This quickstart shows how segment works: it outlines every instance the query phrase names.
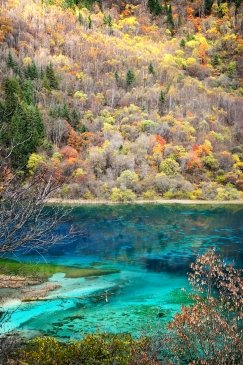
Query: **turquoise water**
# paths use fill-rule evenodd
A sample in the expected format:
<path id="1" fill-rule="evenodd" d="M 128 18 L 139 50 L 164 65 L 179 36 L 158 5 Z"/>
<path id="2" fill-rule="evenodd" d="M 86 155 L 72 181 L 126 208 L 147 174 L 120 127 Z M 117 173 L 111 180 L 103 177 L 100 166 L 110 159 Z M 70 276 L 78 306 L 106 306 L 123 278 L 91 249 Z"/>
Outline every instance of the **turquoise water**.
<path id="1" fill-rule="evenodd" d="M 28 336 L 43 335 L 52 335 L 62 339 L 79 338 L 87 333 L 96 331 L 123 332 L 131 332 L 135 335 L 152 332 L 160 325 L 164 325 L 180 308 L 181 304 L 188 303 L 187 293 L 190 289 L 187 282 L 187 275 L 190 263 L 199 254 L 214 246 L 229 262 L 233 262 L 238 266 L 243 267 L 243 206 L 211 206 L 151 205 L 115 205 L 113 206 L 85 206 L 74 209 L 69 217 L 69 222 L 61 225 L 58 230 L 66 232 L 71 224 L 81 232 L 76 238 L 68 237 L 59 244 L 45 252 L 19 256 L 19 260 L 34 262 L 46 262 L 83 267 L 110 268 L 119 269 L 119 273 L 99 277 L 68 279 L 61 273 L 55 275 L 49 280 L 60 284 L 61 288 L 49 293 L 47 300 L 28 303 L 10 302 L 5 310 L 13 311 L 8 321 L 4 324 L 2 331 L 16 330 Z"/>

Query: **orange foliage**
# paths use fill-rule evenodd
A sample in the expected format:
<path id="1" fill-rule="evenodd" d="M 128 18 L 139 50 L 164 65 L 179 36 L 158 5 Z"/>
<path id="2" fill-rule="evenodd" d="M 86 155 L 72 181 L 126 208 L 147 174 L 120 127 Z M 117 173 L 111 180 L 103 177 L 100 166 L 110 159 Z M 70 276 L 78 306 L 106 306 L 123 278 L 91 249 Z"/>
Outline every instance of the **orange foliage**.
<path id="1" fill-rule="evenodd" d="M 202 27 L 201 26 L 201 19 L 198 17 L 194 17 L 193 15 L 194 11 L 191 7 L 187 7 L 187 16 L 188 20 L 192 22 L 194 26 L 196 32 L 197 32 L 201 31 Z"/>
<path id="2" fill-rule="evenodd" d="M 73 148 L 78 151 L 80 151 L 80 149 L 82 141 L 80 136 L 74 129 L 70 127 L 69 129 L 69 133 L 67 142 L 68 146 L 72 147 Z"/>
<path id="3" fill-rule="evenodd" d="M 164 148 L 163 147 L 161 144 L 158 143 L 157 142 L 153 148 L 153 151 L 152 149 L 153 154 L 158 154 L 162 153 Z"/>
<path id="4" fill-rule="evenodd" d="M 2 43 L 5 39 L 5 38 L 8 34 L 12 32 L 12 30 L 11 21 L 7 18 L 1 15 L 0 16 L 0 43 Z"/>
<path id="5" fill-rule="evenodd" d="M 166 143 L 165 139 L 159 135 L 156 135 L 155 138 L 156 142 L 154 146 L 152 151 L 154 155 L 155 154 L 162 154 L 163 150 L 164 152 L 164 148 L 166 144 Z"/>
<path id="6" fill-rule="evenodd" d="M 193 154 L 198 157 L 206 156 L 207 155 L 211 152 L 212 152 L 212 147 L 211 147 L 209 143 L 209 145 L 205 143 L 201 145 L 198 144 L 194 144 L 192 147 Z"/>
<path id="7" fill-rule="evenodd" d="M 66 159 L 77 159 L 78 155 L 78 151 L 75 149 L 69 146 L 66 146 L 62 148 L 60 152 L 62 156 Z"/>
<path id="8" fill-rule="evenodd" d="M 198 169 L 202 169 L 203 164 L 202 163 L 202 162 L 198 156 L 198 150 L 196 150 L 191 153 L 187 162 L 187 170 L 192 171 Z"/>
<path id="9" fill-rule="evenodd" d="M 200 45 L 198 49 L 198 56 L 201 63 L 202 64 L 206 64 L 207 62 L 206 63 L 207 55 L 208 45 L 204 43 L 200 44 Z"/>
<path id="10" fill-rule="evenodd" d="M 91 145 L 99 146 L 103 144 L 104 141 L 102 137 L 101 139 L 100 136 L 94 133 L 90 132 L 85 132 L 80 135 L 81 140 L 81 146 L 85 149 L 89 147 Z"/>
<path id="11" fill-rule="evenodd" d="M 165 139 L 159 135 L 156 135 L 156 142 L 159 144 L 164 147 L 166 143 Z"/>

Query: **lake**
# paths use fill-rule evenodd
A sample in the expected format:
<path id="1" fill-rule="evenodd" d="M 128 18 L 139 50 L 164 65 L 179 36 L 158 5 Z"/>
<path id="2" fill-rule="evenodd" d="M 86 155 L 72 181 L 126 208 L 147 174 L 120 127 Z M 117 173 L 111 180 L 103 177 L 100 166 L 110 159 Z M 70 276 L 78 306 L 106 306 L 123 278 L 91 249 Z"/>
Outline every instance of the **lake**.
<path id="1" fill-rule="evenodd" d="M 138 205 L 102 205 L 82 206 L 73 209 L 68 218 L 68 222 L 61 224 L 58 231 L 66 232 L 71 224 L 80 232 L 76 237 L 67 237 L 44 253 L 34 252 L 24 256 L 18 256 L 19 260 L 30 262 L 46 262 L 79 267 L 110 268 L 119 270 L 119 272 L 97 277 L 81 278 L 67 278 L 61 273 L 55 274 L 48 280 L 57 282 L 62 286 L 49 294 L 47 300 L 24 303 L 12 303 L 8 309 L 12 314 L 4 327 L 4 330 L 17 330 L 27 336 L 50 335 L 64 340 L 81 338 L 84 334 L 97 331 L 120 332 L 130 332 L 135 336 L 151 333 L 159 326 L 163 326 L 180 310 L 180 306 L 190 302 L 188 295 L 190 290 L 187 280 L 187 274 L 190 268 L 190 263 L 200 254 L 211 248 L 215 247 L 229 263 L 234 263 L 239 267 L 243 267 L 243 206 L 230 206 L 156 205 L 150 204 Z"/>

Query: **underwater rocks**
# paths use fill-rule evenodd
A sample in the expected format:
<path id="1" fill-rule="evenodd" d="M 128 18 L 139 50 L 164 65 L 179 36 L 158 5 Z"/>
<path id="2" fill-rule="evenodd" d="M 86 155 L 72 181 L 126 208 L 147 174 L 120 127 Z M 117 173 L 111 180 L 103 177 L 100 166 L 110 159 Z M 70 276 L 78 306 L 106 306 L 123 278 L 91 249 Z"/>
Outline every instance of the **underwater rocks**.
<path id="1" fill-rule="evenodd" d="M 191 253 L 188 253 L 184 255 L 179 253 L 171 252 L 169 252 L 163 255 L 159 255 L 156 257 L 144 257 L 142 261 L 143 261 L 145 268 L 150 271 L 156 272 L 179 273 L 187 273 L 190 269 L 190 265 L 195 259 L 195 255 Z"/>

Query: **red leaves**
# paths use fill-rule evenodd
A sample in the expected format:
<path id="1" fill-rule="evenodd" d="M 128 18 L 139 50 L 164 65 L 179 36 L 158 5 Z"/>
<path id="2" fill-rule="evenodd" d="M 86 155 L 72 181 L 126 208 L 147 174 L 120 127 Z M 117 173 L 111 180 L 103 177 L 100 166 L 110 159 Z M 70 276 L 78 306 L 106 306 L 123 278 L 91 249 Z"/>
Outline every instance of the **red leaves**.
<path id="1" fill-rule="evenodd" d="M 193 153 L 189 159 L 188 158 L 187 165 L 187 170 L 203 169 L 202 168 L 203 165 L 202 162 L 198 156 L 194 153 L 194 155 Z"/>
<path id="2" fill-rule="evenodd" d="M 166 143 L 165 139 L 161 136 L 160 135 L 156 135 L 156 142 L 162 146 L 164 147 Z"/>

